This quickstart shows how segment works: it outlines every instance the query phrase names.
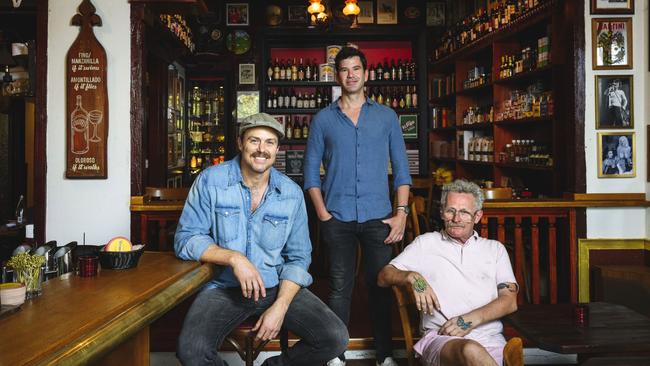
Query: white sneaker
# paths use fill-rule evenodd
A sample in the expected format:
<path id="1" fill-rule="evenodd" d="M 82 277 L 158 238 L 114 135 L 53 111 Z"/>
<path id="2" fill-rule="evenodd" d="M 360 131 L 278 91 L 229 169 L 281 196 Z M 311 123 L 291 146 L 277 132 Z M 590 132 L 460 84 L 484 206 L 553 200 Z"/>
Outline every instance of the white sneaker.
<path id="1" fill-rule="evenodd" d="M 379 366 L 398 366 L 397 362 L 391 357 L 386 357 L 382 363 L 376 362 L 376 365 Z"/>
<path id="2" fill-rule="evenodd" d="M 327 362 L 327 366 L 345 366 L 346 364 L 346 362 L 337 357 Z"/>

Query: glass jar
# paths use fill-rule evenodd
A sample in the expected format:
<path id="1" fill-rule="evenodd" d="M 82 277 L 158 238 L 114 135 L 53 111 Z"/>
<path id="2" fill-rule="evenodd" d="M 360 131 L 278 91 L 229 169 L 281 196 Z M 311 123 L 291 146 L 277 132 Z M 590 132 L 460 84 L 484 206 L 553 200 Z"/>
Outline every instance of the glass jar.
<path id="1" fill-rule="evenodd" d="M 14 269 L 14 282 L 16 282 L 24 284 L 26 288 L 26 299 L 36 298 L 42 294 L 42 286 L 44 275 L 44 266 L 34 268 Z"/>

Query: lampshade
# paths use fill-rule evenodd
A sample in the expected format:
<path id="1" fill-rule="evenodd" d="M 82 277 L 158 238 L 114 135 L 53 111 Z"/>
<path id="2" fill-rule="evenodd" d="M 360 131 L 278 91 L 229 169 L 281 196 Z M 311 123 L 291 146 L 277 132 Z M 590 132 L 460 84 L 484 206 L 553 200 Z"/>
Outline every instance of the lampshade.
<path id="1" fill-rule="evenodd" d="M 320 2 L 320 0 L 310 0 L 310 4 L 307 10 L 309 14 L 313 14 L 318 13 L 323 11 L 324 7 Z"/>
<path id="2" fill-rule="evenodd" d="M 356 0 L 346 0 L 345 2 L 345 6 L 343 9 L 343 14 L 347 16 L 353 15 L 354 16 L 358 15 L 360 13 L 360 9 L 358 5 Z"/>

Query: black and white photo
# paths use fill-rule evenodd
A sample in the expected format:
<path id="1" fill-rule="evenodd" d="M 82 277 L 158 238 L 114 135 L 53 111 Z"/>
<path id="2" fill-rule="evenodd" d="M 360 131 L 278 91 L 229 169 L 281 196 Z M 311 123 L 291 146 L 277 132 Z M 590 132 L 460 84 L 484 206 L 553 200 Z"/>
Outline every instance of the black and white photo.
<path id="1" fill-rule="evenodd" d="M 598 178 L 629 177 L 636 177 L 634 160 L 635 154 L 635 137 L 633 132 L 608 132 L 604 133 L 598 133 Z"/>
<path id="2" fill-rule="evenodd" d="M 598 75 L 596 78 L 596 85 L 595 89 L 596 99 L 596 129 L 631 129 L 634 127 L 633 112 L 633 97 L 632 93 L 633 87 L 632 75 Z"/>
<path id="3" fill-rule="evenodd" d="M 255 84 L 255 64 L 239 64 L 239 84 Z"/>

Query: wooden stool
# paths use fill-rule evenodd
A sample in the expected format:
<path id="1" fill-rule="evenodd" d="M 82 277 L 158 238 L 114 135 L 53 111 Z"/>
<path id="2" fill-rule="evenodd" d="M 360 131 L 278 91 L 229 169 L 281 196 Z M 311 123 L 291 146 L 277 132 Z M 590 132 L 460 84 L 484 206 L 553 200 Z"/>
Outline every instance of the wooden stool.
<path id="1" fill-rule="evenodd" d="M 242 323 L 229 334 L 226 339 L 235 349 L 239 356 L 244 361 L 246 366 L 253 366 L 255 360 L 259 354 L 270 341 L 261 341 L 256 343 L 255 339 L 256 333 L 252 331 L 252 330 L 259 318 L 258 316 L 251 316 Z M 279 334 L 282 354 L 286 352 L 288 348 L 288 332 L 286 328 L 282 327 Z"/>

